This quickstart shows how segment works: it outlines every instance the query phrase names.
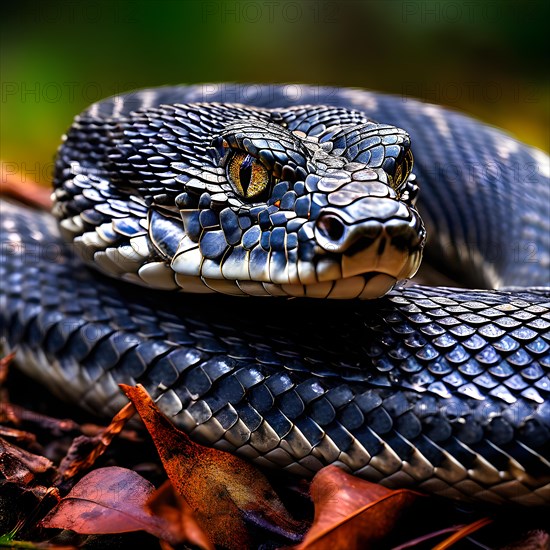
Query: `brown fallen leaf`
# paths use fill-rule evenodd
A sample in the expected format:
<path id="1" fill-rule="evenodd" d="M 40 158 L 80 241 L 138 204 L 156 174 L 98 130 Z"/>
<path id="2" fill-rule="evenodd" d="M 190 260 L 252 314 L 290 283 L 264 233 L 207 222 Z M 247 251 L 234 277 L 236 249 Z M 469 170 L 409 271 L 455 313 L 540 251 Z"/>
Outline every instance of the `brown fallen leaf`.
<path id="1" fill-rule="evenodd" d="M 168 479 L 160 488 L 156 490 L 147 502 L 147 506 L 154 515 L 164 518 L 180 539 L 192 545 L 205 550 L 214 550 L 214 546 L 206 534 L 201 528 L 196 521 L 191 508 L 185 499 L 175 492 L 171 483 Z"/>
<path id="2" fill-rule="evenodd" d="M 6 438 L 17 441 L 18 442 L 27 444 L 27 445 L 36 443 L 36 437 L 34 434 L 24 431 L 0 425 L 0 436 Z"/>
<path id="3" fill-rule="evenodd" d="M 33 481 L 36 475 L 49 473 L 53 473 L 55 468 L 53 463 L 48 459 L 42 456 L 37 455 L 13 445 L 4 439 L 0 437 L 0 473 L 9 481 L 16 481 L 26 486 Z"/>
<path id="4" fill-rule="evenodd" d="M 311 483 L 311 493 L 315 508 L 315 517 L 311 528 L 306 535 L 302 543 L 295 547 L 295 550 L 339 550 L 366 549 L 375 547 L 393 530 L 404 509 L 411 505 L 421 494 L 407 490 L 391 490 L 351 475 L 334 466 L 327 466 L 318 472 Z"/>
<path id="5" fill-rule="evenodd" d="M 135 414 L 135 410 L 132 404 L 128 403 L 114 416 L 110 424 L 104 429 L 94 436 L 80 436 L 75 438 L 65 457 L 60 464 L 58 476 L 56 480 L 56 484 L 60 484 L 80 473 L 90 468 L 94 463 L 105 451 L 114 438 L 118 435 L 125 425 L 128 420 Z"/>
<path id="6" fill-rule="evenodd" d="M 477 531 L 483 527 L 493 522 L 491 518 L 484 517 L 468 525 L 463 526 L 445 540 L 439 543 L 435 546 L 433 550 L 446 550 L 450 548 L 455 544 L 466 537 Z"/>
<path id="7" fill-rule="evenodd" d="M 163 518 L 152 514 L 146 504 L 156 489 L 153 485 L 134 471 L 119 467 L 113 466 L 95 470 L 83 477 L 73 488 L 41 522 L 41 526 L 48 528 L 69 529 L 81 534 L 103 534 L 122 533 L 143 530 L 169 542 L 174 545 L 182 541 L 175 534 L 169 523 Z"/>
<path id="8" fill-rule="evenodd" d="M 142 385 L 134 386 L 120 385 L 122 389 L 135 406 L 154 442 L 169 478 L 177 492 L 185 498 L 192 508 L 198 523 L 204 531 L 210 534 L 213 543 L 231 549 L 241 549 L 249 546 L 250 538 L 245 519 L 291 541 L 301 540 L 303 524 L 293 520 L 263 474 L 250 464 L 231 454 L 202 446 L 192 442 L 186 434 L 178 429 L 158 409 Z"/>
<path id="9" fill-rule="evenodd" d="M 40 429 L 49 432 L 53 435 L 58 437 L 64 434 L 80 431 L 80 426 L 75 421 L 68 419 L 60 419 L 45 415 L 25 408 L 16 404 L 5 402 L 0 407 L 0 422 L 8 422 L 17 425 L 24 424 L 30 427 Z"/>
<path id="10" fill-rule="evenodd" d="M 23 173 L 14 173 L 3 165 L 1 168 L 4 176 L 0 181 L 0 195 L 10 197 L 29 206 L 45 210 L 51 210 L 51 190 L 33 181 L 28 181 Z"/>
<path id="11" fill-rule="evenodd" d="M 1 358 L 0 359 L 0 388 L 5 384 L 7 378 L 9 367 L 15 356 L 17 352 L 13 351 L 11 353 Z"/>

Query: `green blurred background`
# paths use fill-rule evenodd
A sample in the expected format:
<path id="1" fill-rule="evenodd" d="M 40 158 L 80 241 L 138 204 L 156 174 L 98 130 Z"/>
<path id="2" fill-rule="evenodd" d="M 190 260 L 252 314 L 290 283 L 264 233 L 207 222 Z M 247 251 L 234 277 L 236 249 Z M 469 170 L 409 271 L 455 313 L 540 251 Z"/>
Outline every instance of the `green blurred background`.
<path id="1" fill-rule="evenodd" d="M 195 0 L 140 1 L 120 0 L 103 1 L 55 0 L 35 2 L 20 0 L 4 4 L 2 20 L 2 85 L 0 157 L 3 161 L 2 178 L 13 178 L 50 182 L 53 155 L 61 137 L 75 115 L 92 102 L 124 90 L 165 84 L 222 81 L 249 82 L 293 82 L 362 87 L 403 95 L 410 95 L 459 109 L 506 129 L 524 141 L 549 151 L 550 90 L 547 67 L 549 1 L 430 1 L 325 1 L 245 0 L 241 1 Z"/>

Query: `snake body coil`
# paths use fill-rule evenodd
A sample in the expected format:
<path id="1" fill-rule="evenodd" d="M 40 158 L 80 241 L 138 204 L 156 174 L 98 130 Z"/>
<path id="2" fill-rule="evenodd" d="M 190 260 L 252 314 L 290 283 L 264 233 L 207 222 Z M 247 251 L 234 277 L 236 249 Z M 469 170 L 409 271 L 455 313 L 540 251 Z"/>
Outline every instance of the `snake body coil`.
<path id="1" fill-rule="evenodd" d="M 391 487 L 413 486 L 443 496 L 535 505 L 550 504 L 550 287 L 550 206 L 547 156 L 486 125 L 439 107 L 363 91 L 299 86 L 221 86 L 159 87 L 96 103 L 76 119 L 59 151 L 55 172 L 54 217 L 2 202 L 0 321 L 5 348 L 18 350 L 21 368 L 61 395 L 96 412 L 111 414 L 124 402 L 117 385 L 141 382 L 158 401 L 160 407 L 197 440 L 300 475 L 308 475 L 331 463 Z M 485 290 L 395 284 L 417 272 L 423 252 L 431 270 L 422 274 Z M 295 300 L 259 298 L 271 296 L 306 298 Z"/>

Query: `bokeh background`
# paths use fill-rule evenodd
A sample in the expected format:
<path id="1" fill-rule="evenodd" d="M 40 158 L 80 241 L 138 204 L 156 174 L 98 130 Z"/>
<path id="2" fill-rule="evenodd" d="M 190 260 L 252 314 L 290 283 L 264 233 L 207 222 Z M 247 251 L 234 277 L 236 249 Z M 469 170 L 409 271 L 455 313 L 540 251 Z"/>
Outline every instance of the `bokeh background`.
<path id="1" fill-rule="evenodd" d="M 77 113 L 96 100 L 130 89 L 168 84 L 220 81 L 247 82 L 301 82 L 326 85 L 363 87 L 401 95 L 409 95 L 458 109 L 506 129 L 524 141 L 549 151 L 550 91 L 547 64 L 548 27 L 550 2 L 497 0 L 386 1 L 336 0 L 305 1 L 267 0 L 167 0 L 163 1 L 121 0 L 53 0 L 36 2 L 20 0 L 3 4 L 2 29 L 2 84 L 0 157 L 3 162 L 1 176 L 50 183 L 53 157 L 61 136 Z"/>

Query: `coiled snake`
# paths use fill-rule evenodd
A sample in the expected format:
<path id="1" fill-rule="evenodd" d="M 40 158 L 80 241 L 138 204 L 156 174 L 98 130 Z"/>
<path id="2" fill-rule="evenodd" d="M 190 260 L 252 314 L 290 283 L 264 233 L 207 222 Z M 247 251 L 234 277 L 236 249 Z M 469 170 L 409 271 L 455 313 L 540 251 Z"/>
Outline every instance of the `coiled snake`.
<path id="1" fill-rule="evenodd" d="M 455 112 L 411 100 L 355 90 L 292 86 L 211 85 L 143 90 L 95 104 L 76 119 L 58 153 L 55 172 L 54 217 L 2 202 L 1 325 L 5 349 L 17 348 L 22 369 L 64 397 L 94 411 L 109 415 L 125 402 L 116 384 L 141 382 L 173 420 L 200 441 L 303 476 L 331 463 L 391 487 L 413 486 L 443 496 L 535 505 L 550 504 L 550 330 L 550 241 L 548 157 L 501 132 Z M 483 289 L 520 285 L 532 288 L 481 290 L 394 284 L 416 273 L 428 234 L 425 257 L 433 273 L 452 283 Z"/>

